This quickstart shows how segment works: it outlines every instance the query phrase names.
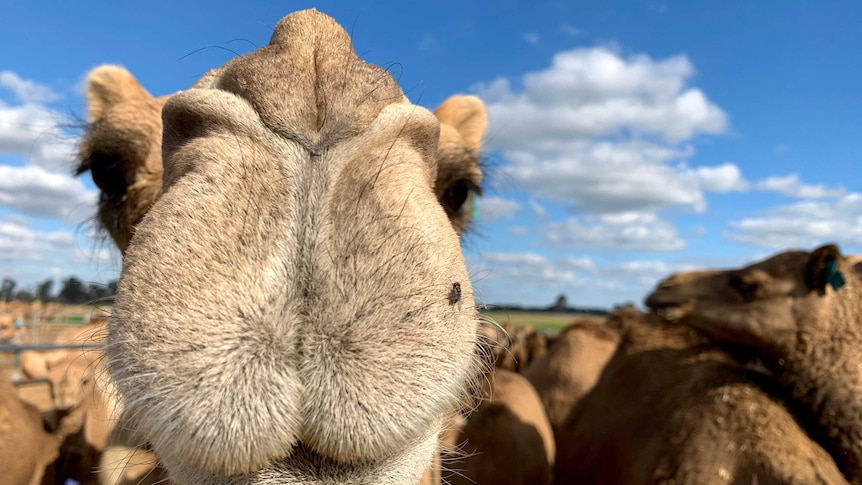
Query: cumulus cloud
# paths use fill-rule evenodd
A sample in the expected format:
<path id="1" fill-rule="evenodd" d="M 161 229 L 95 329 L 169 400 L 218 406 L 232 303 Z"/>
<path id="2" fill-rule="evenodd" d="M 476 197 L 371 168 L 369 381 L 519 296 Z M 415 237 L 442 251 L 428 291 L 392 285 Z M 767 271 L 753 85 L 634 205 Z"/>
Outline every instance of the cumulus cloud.
<path id="1" fill-rule="evenodd" d="M 772 249 L 781 249 L 793 247 L 810 248 L 825 242 L 834 241 L 849 247 L 859 248 L 862 240 L 862 193 L 848 193 L 833 200 L 825 201 L 805 201 L 771 208 L 758 215 L 729 223 L 725 236 L 732 241 Z"/>
<path id="2" fill-rule="evenodd" d="M 546 239 L 555 247 L 569 249 L 617 249 L 647 251 L 678 251 L 685 247 L 684 241 L 680 238 L 675 226 L 653 214 L 648 212 L 625 212 L 616 214 L 588 215 L 570 218 L 562 222 L 553 222 L 548 225 Z"/>
<path id="3" fill-rule="evenodd" d="M 8 70 L 0 71 L 0 86 L 12 92 L 21 102 L 26 104 L 33 103 L 44 103 L 54 101 L 61 97 L 49 87 L 29 80 L 23 79 L 16 73 Z"/>
<path id="4" fill-rule="evenodd" d="M 20 166 L 0 165 L 0 204 L 32 216 L 57 218 L 76 223 L 84 220 L 95 211 L 96 193 L 86 188 L 80 180 L 65 174 L 52 172 L 36 165 Z"/>
<path id="5" fill-rule="evenodd" d="M 722 193 L 734 191 L 744 191 L 749 189 L 749 184 L 743 177 L 739 168 L 733 164 L 727 163 L 719 166 L 709 167 L 700 167 L 694 170 L 699 182 L 700 187 L 706 191 Z"/>
<path id="6" fill-rule="evenodd" d="M 67 119 L 58 113 L 38 104 L 23 104 L 15 106 L 10 106 L 0 101 L 0 152 L 20 156 L 30 163 L 54 169 L 68 169 L 74 154 L 74 143 L 70 137 L 62 131 L 61 126 L 67 123 Z"/>
<path id="7" fill-rule="evenodd" d="M 560 52 L 555 55 L 548 69 L 523 76 L 523 90 L 513 90 L 510 79 L 500 78 L 489 84 L 477 86 L 477 91 L 487 100 L 490 119 L 496 120 L 499 136 L 491 141 L 493 147 L 499 149 L 522 148 L 532 140 L 563 141 L 576 137 L 620 135 L 627 132 L 657 135 L 676 141 L 689 139 L 700 133 L 723 133 L 728 126 L 727 115 L 698 89 L 686 87 L 686 82 L 694 73 L 693 67 L 685 56 L 676 56 L 659 62 L 640 54 L 625 59 L 606 46 Z"/>
<path id="8" fill-rule="evenodd" d="M 536 197 L 571 203 L 583 211 L 593 213 L 657 209 L 673 205 L 686 206 L 695 211 L 706 210 L 704 191 L 744 190 L 749 186 L 734 164 L 694 168 L 680 162 L 695 154 L 690 142 L 697 135 L 724 133 L 729 125 L 727 115 L 700 90 L 687 85 L 695 70 L 685 55 L 656 61 L 645 55 L 624 57 L 606 46 L 558 52 L 548 69 L 526 74 L 517 82 L 504 77 L 475 87 L 476 92 L 486 100 L 491 124 L 488 149 L 501 151 L 510 163 L 502 169 Z"/>
<path id="9" fill-rule="evenodd" d="M 69 250 L 73 248 L 76 240 L 74 235 L 67 231 L 34 231 L 24 225 L 8 220 L 0 221 L 0 261 L 41 261 L 47 254 L 63 250 Z"/>
<path id="10" fill-rule="evenodd" d="M 513 218 L 516 213 L 520 210 L 521 204 L 516 201 L 493 196 L 479 198 L 477 203 L 479 215 L 482 220 L 493 221 Z"/>
<path id="11" fill-rule="evenodd" d="M 78 180 L 71 176 L 71 164 L 74 159 L 74 141 L 63 129 L 69 123 L 66 117 L 45 105 L 60 98 L 47 86 L 25 79 L 11 71 L 0 71 L 0 90 L 4 89 L 12 93 L 19 104 L 12 105 L 0 100 L 0 155 L 9 155 L 22 159 L 24 165 L 14 165 L 0 164 L 0 204 L 29 216 L 58 218 L 77 223 L 83 221 L 92 214 L 97 193 L 88 189 Z"/>
<path id="12" fill-rule="evenodd" d="M 777 176 L 769 177 L 757 183 L 757 188 L 764 191 L 776 192 L 789 197 L 805 199 L 816 199 L 842 196 L 846 191 L 842 188 L 828 188 L 823 184 L 811 185 L 803 183 L 798 174 L 791 174 L 784 176 Z"/>

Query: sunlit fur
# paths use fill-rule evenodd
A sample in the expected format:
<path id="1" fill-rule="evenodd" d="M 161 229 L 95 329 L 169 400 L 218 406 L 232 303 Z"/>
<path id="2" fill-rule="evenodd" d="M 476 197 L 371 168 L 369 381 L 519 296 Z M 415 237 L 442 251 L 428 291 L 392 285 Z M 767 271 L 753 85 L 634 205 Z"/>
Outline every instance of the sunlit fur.
<path id="1" fill-rule="evenodd" d="M 110 363 L 133 420 L 178 480 L 230 482 L 223 474 L 249 472 L 238 481 L 410 483 L 430 464 L 443 416 L 459 403 L 475 369 L 476 316 L 457 236 L 435 196 L 438 123 L 428 112 L 408 104 L 388 75 L 357 60 L 341 27 L 317 12 L 303 12 L 287 18 L 276 30 L 271 47 L 232 62 L 191 90 L 175 96 L 165 105 L 164 194 L 140 223 L 129 247 L 111 330 Z M 455 304 L 446 298 L 454 281 L 462 285 L 462 298 Z M 290 93 L 284 89 L 285 78 L 292 80 Z"/>

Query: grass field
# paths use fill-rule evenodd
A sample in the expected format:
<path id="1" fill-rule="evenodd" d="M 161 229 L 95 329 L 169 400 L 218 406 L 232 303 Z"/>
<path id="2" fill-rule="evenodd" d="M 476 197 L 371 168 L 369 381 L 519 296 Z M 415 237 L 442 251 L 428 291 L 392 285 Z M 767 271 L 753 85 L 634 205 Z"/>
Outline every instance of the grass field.
<path id="1" fill-rule="evenodd" d="M 534 328 L 543 330 L 551 333 L 555 333 L 568 325 L 578 318 L 594 318 L 598 320 L 604 320 L 604 317 L 589 315 L 569 313 L 557 313 L 512 311 L 504 312 L 498 311 L 483 311 L 482 313 L 501 323 L 505 321 L 510 321 L 513 325 L 520 326 L 525 326 L 529 325 Z"/>

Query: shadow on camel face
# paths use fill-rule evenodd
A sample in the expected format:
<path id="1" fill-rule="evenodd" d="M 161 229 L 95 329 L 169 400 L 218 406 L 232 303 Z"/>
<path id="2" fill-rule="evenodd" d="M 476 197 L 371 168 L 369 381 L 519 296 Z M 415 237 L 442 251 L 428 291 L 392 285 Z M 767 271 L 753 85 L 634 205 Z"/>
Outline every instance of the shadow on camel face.
<path id="1" fill-rule="evenodd" d="M 430 463 L 444 416 L 460 404 L 475 374 L 476 313 L 457 235 L 447 216 L 459 212 L 470 191 L 437 191 L 439 122 L 425 109 L 410 104 L 387 72 L 358 60 L 345 32 L 332 19 L 312 10 L 290 15 L 278 25 L 269 45 L 205 76 L 193 89 L 172 96 L 164 106 L 164 192 L 137 226 L 125 253 L 123 273 L 110 327 L 108 358 L 129 417 L 179 482 L 415 483 Z M 480 127 L 468 121 L 455 129 L 475 151 L 484 128 L 484 114 L 479 103 Z M 450 298 L 454 284 L 460 284 L 460 299 Z"/>

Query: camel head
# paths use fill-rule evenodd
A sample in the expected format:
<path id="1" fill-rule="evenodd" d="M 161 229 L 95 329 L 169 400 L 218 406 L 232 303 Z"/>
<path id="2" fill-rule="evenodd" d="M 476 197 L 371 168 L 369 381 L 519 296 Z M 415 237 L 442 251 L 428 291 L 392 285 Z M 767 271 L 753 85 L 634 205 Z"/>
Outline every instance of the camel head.
<path id="1" fill-rule="evenodd" d="M 88 76 L 88 98 L 89 123 L 79 148 L 77 175 L 89 171 L 100 192 L 97 219 L 101 229 L 110 236 L 120 250 L 125 252 L 137 224 L 162 193 L 162 107 L 170 96 L 154 97 L 145 90 L 131 73 L 124 68 L 112 64 L 95 68 Z M 482 138 L 487 127 L 487 118 L 484 104 L 476 96 L 454 95 L 438 107 L 435 113 L 440 123 L 440 134 L 435 193 L 456 231 L 463 234 L 472 220 L 475 196 L 480 194 L 483 175 L 479 164 Z"/>
<path id="2" fill-rule="evenodd" d="M 670 320 L 680 320 L 720 341 L 762 348 L 783 348 L 794 345 L 799 337 L 811 332 L 830 332 L 828 326 L 835 323 L 835 319 L 830 317 L 847 297 L 857 290 L 861 265 L 857 265 L 858 259 L 850 256 L 842 256 L 838 247 L 832 244 L 809 251 L 792 250 L 779 253 L 767 259 L 739 269 L 683 272 L 675 274 L 659 283 L 657 287 L 646 299 L 646 306 Z"/>
<path id="3" fill-rule="evenodd" d="M 295 13 L 280 21 L 268 45 L 205 75 L 193 88 L 170 96 L 163 108 L 162 192 L 137 225 L 124 255 L 124 265 L 109 328 L 107 354 L 111 374 L 123 399 L 126 417 L 179 483 L 415 483 L 431 463 L 444 417 L 462 404 L 478 373 L 476 342 L 478 318 L 455 226 L 480 176 L 478 169 L 463 171 L 447 183 L 465 181 L 467 191 L 439 187 L 440 171 L 452 160 L 476 159 L 485 121 L 482 103 L 469 97 L 439 111 L 469 147 L 447 159 L 445 145 L 438 152 L 441 124 L 431 112 L 409 103 L 388 72 L 359 60 L 345 31 L 327 16 L 312 10 Z"/>
<path id="4" fill-rule="evenodd" d="M 113 240 L 121 251 L 125 251 L 133 234 L 133 229 L 162 191 L 162 153 L 161 149 L 162 127 L 161 110 L 168 97 L 155 98 L 146 91 L 128 71 L 120 67 L 108 65 L 97 68 L 88 75 L 88 129 L 79 147 L 77 175 L 89 171 L 100 192 L 97 217 L 100 225 Z"/>

